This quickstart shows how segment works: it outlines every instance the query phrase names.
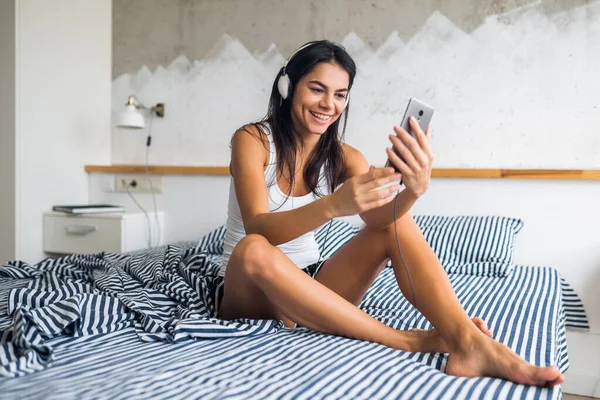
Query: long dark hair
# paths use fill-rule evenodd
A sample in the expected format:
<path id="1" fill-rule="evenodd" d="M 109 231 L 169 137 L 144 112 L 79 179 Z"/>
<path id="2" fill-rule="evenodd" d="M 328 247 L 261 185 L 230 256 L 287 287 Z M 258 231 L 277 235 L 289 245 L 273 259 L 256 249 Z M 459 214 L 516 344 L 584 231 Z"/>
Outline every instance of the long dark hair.
<path id="1" fill-rule="evenodd" d="M 318 196 L 325 195 L 318 192 L 319 181 L 321 168 L 325 165 L 325 177 L 332 192 L 342 183 L 346 168 L 342 147 L 348 118 L 349 108 L 349 103 L 339 118 L 327 128 L 326 132 L 321 136 L 315 148 L 307 162 L 303 174 L 304 180 L 311 192 Z M 277 153 L 277 176 L 285 176 L 284 171 L 288 173 L 290 186 L 287 194 L 290 195 L 295 182 L 296 150 L 299 143 L 299 135 L 294 131 L 291 114 L 292 97 L 283 100 L 277 88 L 277 83 L 283 72 L 283 66 L 277 75 L 273 84 L 267 114 L 263 120 L 254 124 L 264 127 L 268 124 L 272 134 Z M 290 79 L 293 89 L 301 78 L 309 73 L 320 63 L 334 63 L 344 69 L 349 75 L 349 90 L 351 90 L 356 73 L 356 66 L 354 61 L 342 46 L 327 40 L 322 40 L 314 42 L 296 53 L 286 66 L 285 71 Z M 343 117 L 343 127 L 340 132 L 340 121 Z"/>

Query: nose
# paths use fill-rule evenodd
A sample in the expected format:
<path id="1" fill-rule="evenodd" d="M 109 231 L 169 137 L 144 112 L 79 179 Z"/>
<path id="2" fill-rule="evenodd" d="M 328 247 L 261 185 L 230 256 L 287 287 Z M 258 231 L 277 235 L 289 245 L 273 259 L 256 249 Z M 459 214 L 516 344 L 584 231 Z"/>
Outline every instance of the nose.
<path id="1" fill-rule="evenodd" d="M 324 94 L 321 99 L 320 104 L 321 107 L 330 110 L 334 108 L 334 94 Z"/>

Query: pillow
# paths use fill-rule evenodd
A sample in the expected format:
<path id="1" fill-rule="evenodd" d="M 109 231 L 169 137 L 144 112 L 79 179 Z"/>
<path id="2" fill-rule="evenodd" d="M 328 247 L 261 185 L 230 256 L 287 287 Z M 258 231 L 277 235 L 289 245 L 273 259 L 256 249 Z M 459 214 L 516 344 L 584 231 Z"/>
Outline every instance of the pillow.
<path id="1" fill-rule="evenodd" d="M 422 215 L 414 216 L 414 220 L 421 230 L 425 238 L 436 254 L 447 273 L 456 273 L 469 275 L 502 277 L 508 275 L 513 270 L 513 248 L 516 234 L 522 229 L 523 223 L 520 219 L 498 216 L 435 216 Z M 343 220 L 334 220 L 326 240 L 327 223 L 316 230 L 316 240 L 325 258 L 330 257 L 340 248 L 354 237 L 361 229 Z"/>
<path id="2" fill-rule="evenodd" d="M 439 259 L 447 273 L 458 273 L 470 275 L 489 276 L 506 276 L 513 270 L 513 252 L 515 237 L 522 227 L 524 223 L 519 219 L 497 216 L 438 216 L 418 215 L 413 217 L 429 244 Z M 328 222 L 315 230 L 315 237 L 320 250 L 324 258 L 330 257 L 359 232 L 361 229 L 344 220 L 334 220 L 330 229 Z M 221 226 L 203 237 L 199 243 L 199 247 L 211 254 L 223 254 L 223 243 L 226 231 L 225 226 Z"/>
<path id="3" fill-rule="evenodd" d="M 447 272 L 489 276 L 505 276 L 513 270 L 513 255 L 515 236 L 523 228 L 523 223 L 520 219 L 498 216 L 433 216 L 422 215 L 413 217 L 421 230 L 424 236 L 440 260 Z"/>

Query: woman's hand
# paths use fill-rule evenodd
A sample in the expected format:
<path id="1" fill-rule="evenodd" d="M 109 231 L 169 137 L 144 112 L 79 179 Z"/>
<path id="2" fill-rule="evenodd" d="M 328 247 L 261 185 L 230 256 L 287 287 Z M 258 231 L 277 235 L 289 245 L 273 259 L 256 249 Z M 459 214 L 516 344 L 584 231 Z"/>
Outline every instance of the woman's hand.
<path id="1" fill-rule="evenodd" d="M 392 201 L 401 187 L 399 183 L 401 175 L 396 173 L 393 168 L 389 167 L 385 168 L 375 168 L 371 166 L 368 172 L 364 174 L 355 176 L 345 181 L 343 185 L 331 195 L 331 199 L 334 216 L 338 217 L 358 214 L 368 210 L 382 206 Z M 377 190 L 379 187 L 395 181 L 397 184 L 385 188 Z"/>
<path id="2" fill-rule="evenodd" d="M 416 197 L 420 197 L 428 189 L 434 157 L 429 145 L 431 134 L 429 127 L 425 134 L 416 120 L 411 116 L 410 123 L 411 127 L 416 137 L 416 141 L 405 129 L 398 127 L 393 127 L 397 135 L 390 135 L 390 139 L 396 151 L 399 152 L 405 161 L 400 158 L 392 148 L 386 148 L 388 158 L 398 169 L 402 175 L 402 178 L 407 190 L 411 191 Z"/>

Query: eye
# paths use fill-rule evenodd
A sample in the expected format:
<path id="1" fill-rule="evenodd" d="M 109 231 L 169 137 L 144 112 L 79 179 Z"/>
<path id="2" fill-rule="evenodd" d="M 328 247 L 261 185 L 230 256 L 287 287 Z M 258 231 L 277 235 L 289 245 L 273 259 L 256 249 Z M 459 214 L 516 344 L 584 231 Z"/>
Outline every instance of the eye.
<path id="1" fill-rule="evenodd" d="M 322 93 L 323 91 L 322 89 L 318 88 L 311 88 L 310 90 L 315 93 Z"/>
<path id="2" fill-rule="evenodd" d="M 347 95 L 346 93 L 338 93 L 337 96 L 342 99 L 346 99 Z"/>

